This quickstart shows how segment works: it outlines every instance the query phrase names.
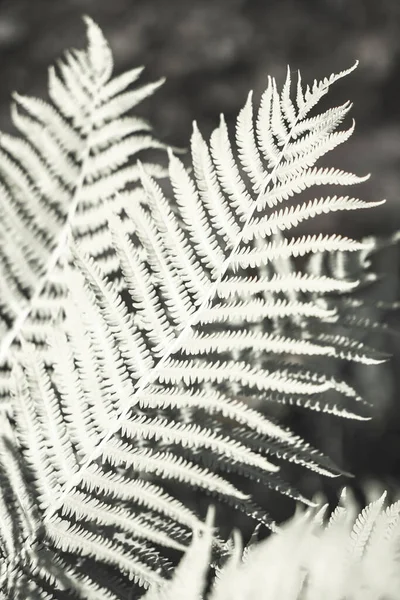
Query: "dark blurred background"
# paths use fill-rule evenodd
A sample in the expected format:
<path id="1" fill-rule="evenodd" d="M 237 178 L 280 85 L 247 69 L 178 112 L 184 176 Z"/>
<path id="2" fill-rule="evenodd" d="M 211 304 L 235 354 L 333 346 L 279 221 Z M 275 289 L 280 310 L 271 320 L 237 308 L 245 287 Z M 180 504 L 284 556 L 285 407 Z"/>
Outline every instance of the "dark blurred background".
<path id="1" fill-rule="evenodd" d="M 351 99 L 354 103 L 352 114 L 358 124 L 351 140 L 329 155 L 328 165 L 363 174 L 371 172 L 372 178 L 355 192 L 367 200 L 387 198 L 386 206 L 357 214 L 325 217 L 324 229 L 357 235 L 389 233 L 400 228 L 400 0 L 164 0 L 0 0 L 0 129 L 12 131 L 9 113 L 10 95 L 14 91 L 40 96 L 46 96 L 46 68 L 71 46 L 82 47 L 85 42 L 85 30 L 80 16 L 87 13 L 100 25 L 114 52 L 116 73 L 144 63 L 148 81 L 167 76 L 167 83 L 139 111 L 153 122 L 157 136 L 174 145 L 187 147 L 194 118 L 206 136 L 216 124 L 221 111 L 231 124 L 245 101 L 248 91 L 254 89 L 256 98 L 264 90 L 268 73 L 283 81 L 288 63 L 293 71 L 300 69 L 307 83 L 348 67 L 358 58 L 361 64 L 355 73 L 335 85 L 330 93 L 329 107 Z M 400 478 L 400 418 L 399 375 L 400 345 L 398 336 L 385 336 L 367 340 L 394 355 L 392 361 L 380 367 L 350 367 L 347 374 L 351 381 L 372 404 L 376 418 L 369 423 L 345 423 L 329 418 L 298 416 L 292 419 L 294 428 L 329 454 L 362 482 L 372 477 L 395 489 Z M 374 264 L 383 278 L 374 295 L 388 300 L 399 299 L 399 251 L 395 246 L 380 252 Z M 298 483 L 307 493 L 321 486 L 315 480 L 306 478 Z M 400 329 L 398 319 L 395 314 L 389 321 Z M 347 482 L 341 478 L 337 487 Z"/>

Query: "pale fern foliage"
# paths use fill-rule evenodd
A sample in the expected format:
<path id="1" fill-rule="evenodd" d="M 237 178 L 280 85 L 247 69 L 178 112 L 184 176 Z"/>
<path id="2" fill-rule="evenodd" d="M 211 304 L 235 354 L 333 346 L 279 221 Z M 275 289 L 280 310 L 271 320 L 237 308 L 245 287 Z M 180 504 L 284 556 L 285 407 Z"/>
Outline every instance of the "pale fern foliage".
<path id="1" fill-rule="evenodd" d="M 325 254 L 367 253 L 374 246 L 337 235 L 296 235 L 295 226 L 320 214 L 340 210 L 357 210 L 378 204 L 339 194 L 294 204 L 284 204 L 300 192 L 321 185 L 351 185 L 365 179 L 343 171 L 315 166 L 320 157 L 349 138 L 354 128 L 337 130 L 351 108 L 348 103 L 316 115 L 314 109 L 332 85 L 352 69 L 306 86 L 292 84 L 289 70 L 281 93 L 271 78 L 255 115 L 251 94 L 238 116 L 234 146 L 223 118 L 207 143 L 195 126 L 191 142 L 192 172 L 169 150 L 169 180 L 162 189 L 155 179 L 163 170 L 147 162 L 128 163 L 140 151 L 160 147 L 143 122 L 123 115 L 156 86 L 124 91 L 139 77 L 136 69 L 111 80 L 111 53 L 98 27 L 88 19 L 88 51 L 69 53 L 58 74 L 50 73 L 51 103 L 17 97 L 21 111 L 14 118 L 25 139 L 3 138 L 2 230 L 2 312 L 4 319 L 1 358 L 13 376 L 5 376 L 0 469 L 0 508 L 1 587 L 5 598 L 64 598 L 113 599 L 126 597 L 131 583 L 160 585 L 171 566 L 164 548 L 180 551 L 188 545 L 193 530 L 206 533 L 209 529 L 178 496 L 181 483 L 237 508 L 273 528 L 275 522 L 245 493 L 244 477 L 311 504 L 278 474 L 282 461 L 290 461 L 329 476 L 341 473 L 326 457 L 265 414 L 272 403 L 294 404 L 346 417 L 363 418 L 363 402 L 354 389 L 329 371 L 334 358 L 376 364 L 383 359 L 349 331 L 339 335 L 335 327 L 356 317 L 362 302 L 352 303 L 348 296 L 360 284 L 344 268 L 326 272 Z M 297 257 L 321 257 L 301 269 Z M 214 535 L 216 551 L 224 551 L 224 543 Z M 240 476 L 232 483 L 230 471 Z"/>
<path id="2" fill-rule="evenodd" d="M 12 119 L 22 138 L 4 134 L 0 138 L 0 280 L 0 363 L 5 374 L 0 379 L 0 397 L 9 400 L 8 369 L 10 346 L 17 353 L 20 335 L 40 346 L 45 338 L 46 322 L 54 319 L 59 309 L 59 299 L 65 292 L 65 285 L 56 272 L 60 262 L 67 260 L 68 236 L 79 239 L 83 248 L 101 264 L 107 261 L 108 239 L 105 226 L 107 219 L 103 203 L 108 197 L 121 193 L 139 179 L 139 170 L 136 161 L 144 150 L 165 148 L 152 136 L 149 124 L 142 119 L 125 114 L 158 88 L 162 81 L 130 89 L 137 81 L 143 69 L 137 68 L 112 78 L 113 62 L 111 52 L 100 30 L 90 19 L 86 19 L 89 30 L 88 51 L 71 50 L 57 66 L 49 69 L 49 88 L 50 102 L 15 94 L 12 109 Z M 146 167 L 153 176 L 161 176 L 165 171 L 157 164 L 147 163 Z"/>
<path id="3" fill-rule="evenodd" d="M 144 600 L 322 600 L 398 600 L 400 596 L 400 500 L 388 506 L 385 503 L 385 494 L 371 503 L 357 515 L 356 504 L 343 493 L 340 503 L 325 526 L 322 520 L 327 507 L 305 513 L 299 512 L 277 532 L 265 540 L 249 546 L 242 552 L 241 536 L 234 532 L 230 555 L 223 567 L 217 570 L 209 594 L 205 593 L 207 576 L 211 557 L 212 537 L 212 527 L 202 535 L 196 534 L 192 543 L 170 581 L 165 582 L 160 588 L 154 587 L 144 596 Z"/>

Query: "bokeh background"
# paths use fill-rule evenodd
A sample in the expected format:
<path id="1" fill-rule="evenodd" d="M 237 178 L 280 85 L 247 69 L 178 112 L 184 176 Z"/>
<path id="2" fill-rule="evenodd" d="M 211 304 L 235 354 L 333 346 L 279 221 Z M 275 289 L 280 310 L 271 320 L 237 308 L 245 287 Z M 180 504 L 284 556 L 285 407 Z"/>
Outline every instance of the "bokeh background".
<path id="1" fill-rule="evenodd" d="M 373 177 L 357 191 L 366 200 L 387 198 L 385 206 L 360 214 L 325 217 L 322 227 L 326 230 L 359 236 L 370 234 L 388 234 L 400 228 L 400 0 L 206 0 L 0 0 L 0 129 L 12 132 L 9 105 L 13 90 L 42 97 L 46 95 L 46 70 L 68 47 L 82 47 L 85 42 L 85 30 L 81 17 L 87 13 L 100 25 L 114 52 L 116 73 L 143 63 L 148 81 L 166 76 L 167 81 L 161 90 L 140 108 L 140 113 L 150 119 L 158 137 L 176 146 L 187 147 L 194 118 L 206 136 L 217 125 L 219 112 L 223 112 L 231 125 L 251 89 L 259 96 L 265 87 L 268 73 L 283 81 L 288 63 L 293 72 L 300 68 L 304 80 L 308 82 L 348 67 L 358 59 L 361 64 L 352 75 L 336 84 L 330 94 L 329 107 L 351 100 L 355 103 L 352 114 L 357 124 L 356 132 L 350 141 L 329 155 L 329 165 L 363 174 L 371 172 Z M 376 479 L 393 490 L 398 489 L 400 476 L 400 336 L 375 335 L 368 342 L 394 355 L 389 362 L 377 368 L 347 367 L 347 375 L 351 383 L 371 402 L 374 420 L 368 423 L 344 422 L 318 415 L 291 414 L 287 417 L 296 430 L 327 453 L 356 478 L 324 483 L 312 476 L 298 475 L 298 484 L 307 494 L 323 487 L 331 497 L 346 482 L 361 490 L 365 480 Z M 374 266 L 382 278 L 375 288 L 372 299 L 399 300 L 399 249 L 394 246 L 382 250 L 376 257 Z M 394 312 L 387 321 L 400 331 L 399 317 Z M 283 519 L 288 506 L 280 499 L 277 503 Z"/>

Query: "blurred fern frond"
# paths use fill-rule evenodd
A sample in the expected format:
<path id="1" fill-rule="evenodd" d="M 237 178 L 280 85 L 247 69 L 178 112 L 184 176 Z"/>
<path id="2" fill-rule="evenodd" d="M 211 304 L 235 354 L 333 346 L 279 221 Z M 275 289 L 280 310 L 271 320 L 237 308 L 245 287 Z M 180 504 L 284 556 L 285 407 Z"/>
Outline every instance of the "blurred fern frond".
<path id="1" fill-rule="evenodd" d="M 212 539 L 212 529 L 201 536 L 196 536 L 170 581 L 166 582 L 159 588 L 154 587 L 144 596 L 144 600 L 196 600 L 202 598 L 209 600 L 267 600 L 278 598 L 282 600 L 317 600 L 323 598 L 327 600 L 357 600 L 361 598 L 396 600 L 400 599 L 400 561 L 398 551 L 400 540 L 400 501 L 385 506 L 385 494 L 370 504 L 358 514 L 354 501 L 343 494 L 339 505 L 333 513 L 327 525 L 323 525 L 322 520 L 326 507 L 305 513 L 298 512 L 295 517 L 283 525 L 281 531 L 273 534 L 264 541 L 253 544 L 243 551 L 239 533 L 234 533 L 230 556 L 223 567 L 217 570 L 210 593 L 205 594 L 206 580 L 210 567 Z"/>
<path id="2" fill-rule="evenodd" d="M 98 263 L 108 267 L 110 239 L 107 233 L 104 203 L 108 198 L 134 187 L 139 179 L 139 169 L 135 163 L 140 155 L 145 160 L 145 151 L 166 148 L 152 136 L 150 125 L 143 119 L 125 114 L 158 88 L 162 81 L 132 88 L 139 78 L 143 69 L 137 68 L 112 78 L 113 61 L 110 49 L 97 25 L 87 18 L 88 34 L 88 51 L 70 50 L 59 64 L 49 70 L 49 103 L 36 98 L 13 94 L 12 119 L 21 137 L 2 134 L 0 138 L 0 275 L 1 279 L 0 300 L 0 393 L 4 407 L 9 399 L 9 372 L 11 352 L 18 352 L 20 335 L 41 347 L 49 321 L 54 319 L 65 291 L 60 267 L 68 258 L 68 238 L 78 239 L 86 252 L 95 257 Z M 146 167 L 155 177 L 164 174 L 164 169 L 158 164 L 147 163 Z"/>

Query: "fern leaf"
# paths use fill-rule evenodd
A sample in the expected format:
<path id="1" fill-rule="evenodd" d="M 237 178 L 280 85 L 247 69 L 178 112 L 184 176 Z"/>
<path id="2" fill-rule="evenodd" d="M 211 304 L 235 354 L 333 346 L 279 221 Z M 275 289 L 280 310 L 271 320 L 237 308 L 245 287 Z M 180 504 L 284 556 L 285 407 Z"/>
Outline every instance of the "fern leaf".
<path id="1" fill-rule="evenodd" d="M 5 260 L 6 333 L 0 356 L 11 365 L 13 443 L 21 455 L 13 464 L 5 458 L 8 483 L 19 530 L 14 543 L 6 518 L 1 538 L 8 553 L 6 591 L 22 597 L 15 580 L 33 575 L 32 594 L 54 597 L 70 583 L 71 595 L 86 598 L 103 586 L 113 598 L 113 585 L 102 582 L 104 566 L 124 584 L 158 585 L 171 567 L 160 546 L 179 550 L 196 530 L 207 540 L 208 528 L 166 488 L 169 482 L 189 486 L 243 511 L 260 522 L 275 527 L 269 516 L 241 489 L 245 477 L 309 504 L 313 504 L 277 475 L 281 459 L 333 476 L 339 473 L 324 456 L 267 416 L 270 402 L 286 402 L 356 419 L 363 401 L 349 385 L 307 362 L 307 357 L 320 355 L 373 363 L 375 355 L 355 339 L 335 335 L 334 326 L 345 316 L 355 317 L 358 306 L 341 300 L 358 286 L 350 277 L 324 276 L 314 264 L 308 273 L 297 268 L 296 257 L 335 252 L 367 252 L 371 245 L 334 234 L 285 238 L 284 232 L 322 212 L 366 208 L 362 201 L 341 195 L 305 203 L 294 209 L 275 209 L 284 199 L 315 184 L 355 184 L 358 178 L 344 172 L 314 168 L 316 160 L 351 136 L 353 128 L 336 131 L 350 106 L 324 113 L 315 123 L 310 112 L 345 71 L 303 89 L 299 78 L 296 100 L 291 101 L 290 72 L 281 93 L 271 78 L 256 116 L 251 93 L 237 120 L 235 148 L 230 142 L 224 118 L 207 143 L 195 125 L 191 142 L 193 174 L 169 151 L 170 196 L 155 180 L 162 168 L 131 159 L 144 149 L 163 147 L 150 136 L 148 125 L 125 117 L 125 112 L 155 90 L 157 83 L 126 91 L 141 73 L 137 69 L 111 80 L 112 55 L 98 27 L 88 20 L 88 51 L 69 53 L 64 63 L 50 74 L 51 104 L 18 97 L 22 141 L 4 138 L 4 194 L 7 240 L 1 247 Z M 290 363 L 281 354 L 303 356 L 305 365 Z M 43 146 L 31 140 L 39 128 L 46 130 Z M 13 260 L 11 249 L 26 235 Z M 246 406 L 255 397 L 258 411 Z M 234 471 L 239 480 L 232 483 L 228 474 Z M 64 581 L 60 565 L 68 564 Z M 54 555 L 55 572 L 47 565 Z M 80 558 L 70 566 L 71 554 Z"/>
<path id="2" fill-rule="evenodd" d="M 379 552 L 374 555 L 375 563 L 368 562 L 368 555 L 358 557 L 348 554 L 345 561 L 343 557 L 353 544 L 349 534 L 349 521 L 337 521 L 335 532 L 321 522 L 319 516 L 310 514 L 298 515 L 266 540 L 252 545 L 242 553 L 240 535 L 234 534 L 234 546 L 227 561 L 214 577 L 211 591 L 205 594 L 205 584 L 209 572 L 206 565 L 210 563 L 210 540 L 204 539 L 201 545 L 196 538 L 184 556 L 171 581 L 166 581 L 160 586 L 153 586 L 145 596 L 145 600 L 159 600 L 169 597 L 169 591 L 174 589 L 175 597 L 204 598 L 211 600 L 265 600 L 278 597 L 283 600 L 316 600 L 322 597 L 331 600 L 339 600 L 345 597 L 351 599 L 368 596 L 372 598 L 386 597 L 395 599 L 399 598 L 399 561 L 395 546 L 380 539 Z M 368 506 L 364 511 L 373 512 L 376 518 L 385 520 L 390 514 L 392 519 L 399 516 L 399 507 L 397 502 L 383 510 L 383 498 L 377 504 Z M 400 532 L 398 518 L 391 533 L 398 543 Z M 355 507 L 347 500 L 343 511 L 354 512 Z M 183 576 L 190 571 L 191 577 Z"/>
<path id="3" fill-rule="evenodd" d="M 48 293 L 48 287 L 61 263 L 68 259 L 68 241 L 70 237 L 89 238 L 92 246 L 99 252 L 101 235 L 104 235 L 103 202 L 139 178 L 139 173 L 130 163 L 133 157 L 148 149 L 165 147 L 152 137 L 148 124 L 140 119 L 128 118 L 123 115 L 156 89 L 160 83 L 145 85 L 133 91 L 125 91 L 139 76 L 142 69 L 137 69 L 122 77 L 111 79 L 113 61 L 110 49 L 97 25 L 87 17 L 88 48 L 86 52 L 70 51 L 56 69 L 49 70 L 49 85 L 50 103 L 16 94 L 12 114 L 15 125 L 23 137 L 19 138 L 3 134 L 0 141 L 1 175 L 1 232 L 2 290 L 0 296 L 0 318 L 2 335 L 0 350 L 0 365 L 10 365 L 10 348 L 18 343 L 20 334 L 30 320 L 42 327 L 44 320 L 40 308 Z M 0 392 L 7 397 L 9 388 L 7 379 L 0 382 Z M 111 242 L 109 236 L 100 249 L 104 252 Z M 86 213 L 89 206 L 96 209 L 88 218 Z M 60 295 L 66 292 L 61 284 Z"/>

